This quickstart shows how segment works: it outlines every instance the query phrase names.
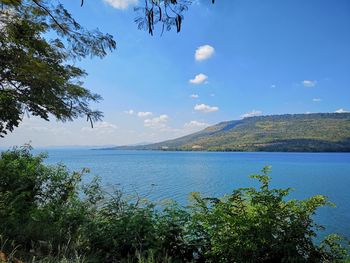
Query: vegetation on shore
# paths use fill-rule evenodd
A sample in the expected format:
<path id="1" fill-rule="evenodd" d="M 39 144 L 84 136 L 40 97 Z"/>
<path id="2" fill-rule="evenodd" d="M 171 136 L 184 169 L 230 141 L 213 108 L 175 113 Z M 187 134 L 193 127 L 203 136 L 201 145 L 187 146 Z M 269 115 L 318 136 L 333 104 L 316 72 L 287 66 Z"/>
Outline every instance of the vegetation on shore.
<path id="1" fill-rule="evenodd" d="M 189 206 L 183 207 L 174 202 L 157 204 L 138 198 L 125 197 L 121 191 L 105 193 L 97 178 L 87 183 L 82 183 L 82 176 L 87 170 L 72 173 L 62 164 L 52 166 L 43 164 L 45 155 L 34 156 L 26 146 L 3 152 L 0 159 L 0 214 L 1 252 L 27 262 L 345 262 L 349 259 L 348 250 L 340 245 L 343 241 L 339 236 L 331 235 L 327 237 L 320 243 L 315 242 L 316 233 L 323 228 L 314 222 L 313 217 L 318 207 L 330 204 L 325 197 L 320 195 L 303 200 L 288 200 L 290 189 L 270 189 L 269 167 L 264 168 L 261 173 L 251 177 L 260 181 L 260 187 L 237 189 L 222 198 L 206 198 L 195 192 L 190 195 L 191 202 Z"/>
<path id="2" fill-rule="evenodd" d="M 158 150 L 215 151 L 256 151 L 279 152 L 350 152 L 350 113 L 318 113 L 314 114 L 293 114 L 262 116 L 245 118 L 241 120 L 223 122 L 207 128 L 199 132 L 179 138 L 158 143 L 140 146 L 120 147 L 116 147 L 112 149 Z"/>

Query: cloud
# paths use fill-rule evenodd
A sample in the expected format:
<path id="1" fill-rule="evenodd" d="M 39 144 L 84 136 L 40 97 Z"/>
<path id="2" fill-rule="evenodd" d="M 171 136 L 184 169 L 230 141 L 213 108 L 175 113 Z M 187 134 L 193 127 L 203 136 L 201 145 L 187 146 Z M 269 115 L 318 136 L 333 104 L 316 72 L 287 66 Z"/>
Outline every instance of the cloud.
<path id="1" fill-rule="evenodd" d="M 258 116 L 260 116 L 262 113 L 262 111 L 258 110 L 254 110 L 254 109 L 251 111 L 243 114 L 239 117 L 244 118 Z"/>
<path id="2" fill-rule="evenodd" d="M 323 100 L 320 98 L 313 98 L 312 101 L 315 102 L 321 102 Z"/>
<path id="3" fill-rule="evenodd" d="M 119 9 L 127 9 L 130 5 L 134 5 L 138 3 L 138 0 L 104 0 L 105 2 L 114 8 Z"/>
<path id="4" fill-rule="evenodd" d="M 153 115 L 153 113 L 151 112 L 138 112 L 137 116 L 138 114 L 138 117 L 143 118 L 149 117 Z"/>
<path id="5" fill-rule="evenodd" d="M 150 119 L 148 119 L 144 120 L 144 125 L 145 127 L 158 128 L 165 128 L 166 126 L 166 122 L 167 122 L 169 118 L 168 115 L 164 114 L 157 117 Z"/>
<path id="6" fill-rule="evenodd" d="M 64 135 L 69 135 L 72 133 L 64 127 L 53 127 L 37 126 L 23 125 L 24 129 L 28 129 L 28 130 L 33 132 L 37 134 L 41 134 L 42 136 L 46 136 L 44 135 L 45 133 L 50 134 L 55 136 Z"/>
<path id="7" fill-rule="evenodd" d="M 134 110 L 131 109 L 129 110 L 124 111 L 125 114 L 132 115 L 135 113 Z"/>
<path id="8" fill-rule="evenodd" d="M 191 93 L 190 98 L 196 99 L 199 98 L 199 95 L 197 94 L 192 94 Z"/>
<path id="9" fill-rule="evenodd" d="M 277 85 L 273 84 L 269 87 L 274 88 L 276 88 L 276 86 Z"/>
<path id="10" fill-rule="evenodd" d="M 192 121 L 191 121 L 187 123 L 184 124 L 184 127 L 187 128 L 202 128 L 207 127 L 210 125 L 207 123 L 201 122 L 194 120 Z"/>
<path id="11" fill-rule="evenodd" d="M 195 52 L 195 59 L 198 61 L 202 61 L 208 59 L 214 55 L 215 50 L 212 46 L 208 45 L 204 45 L 199 47 L 198 47 Z"/>
<path id="12" fill-rule="evenodd" d="M 317 83 L 317 81 L 315 80 L 303 80 L 302 83 L 303 86 L 306 87 L 315 87 Z"/>
<path id="13" fill-rule="evenodd" d="M 204 104 L 196 104 L 194 108 L 194 110 L 199 111 L 205 112 L 206 113 L 219 111 L 219 108 L 215 106 L 211 106 Z"/>
<path id="14" fill-rule="evenodd" d="M 196 85 L 204 83 L 208 78 L 208 76 L 202 73 L 199 74 L 194 77 L 194 79 L 190 79 L 189 81 L 191 84 L 195 84 Z"/>
<path id="15" fill-rule="evenodd" d="M 339 109 L 334 112 L 337 113 L 348 113 L 350 112 L 342 108 Z"/>
<path id="16" fill-rule="evenodd" d="M 117 129 L 117 126 L 111 123 L 104 121 L 100 122 L 98 122 L 95 126 L 96 129 Z"/>
<path id="17" fill-rule="evenodd" d="M 103 134 L 108 134 L 112 133 L 119 128 L 114 124 L 104 121 L 103 121 L 95 124 L 93 128 L 89 127 L 84 127 L 80 130 L 83 132 L 87 132 Z"/>

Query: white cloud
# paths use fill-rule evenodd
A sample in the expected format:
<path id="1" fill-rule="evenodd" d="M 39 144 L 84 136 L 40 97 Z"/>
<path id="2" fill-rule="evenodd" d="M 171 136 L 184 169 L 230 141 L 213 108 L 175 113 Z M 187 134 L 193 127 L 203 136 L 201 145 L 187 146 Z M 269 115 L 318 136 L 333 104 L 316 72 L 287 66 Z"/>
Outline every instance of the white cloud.
<path id="1" fill-rule="evenodd" d="M 194 120 L 192 121 L 191 121 L 187 123 L 184 124 L 184 127 L 187 128 L 202 128 L 207 127 L 210 125 L 207 123 L 201 122 Z"/>
<path id="2" fill-rule="evenodd" d="M 96 129 L 117 129 L 117 126 L 111 123 L 104 121 L 100 122 L 98 122 L 95 126 Z"/>
<path id="3" fill-rule="evenodd" d="M 262 111 L 258 110 L 254 110 L 254 109 L 251 111 L 243 114 L 239 117 L 244 118 L 258 116 L 260 116 L 262 113 Z"/>
<path id="4" fill-rule="evenodd" d="M 277 85 L 273 84 L 269 87 L 274 88 L 276 88 L 276 86 Z"/>
<path id="5" fill-rule="evenodd" d="M 104 121 L 103 121 L 95 124 L 93 128 L 89 127 L 85 127 L 81 128 L 82 133 L 83 132 L 87 132 L 103 134 L 107 134 L 112 133 L 119 128 L 114 124 Z"/>
<path id="6" fill-rule="evenodd" d="M 212 97 L 214 97 L 216 95 L 213 93 L 209 95 Z"/>
<path id="7" fill-rule="evenodd" d="M 127 9 L 130 5 L 134 5 L 138 3 L 138 0 L 103 0 L 114 8 L 119 9 Z"/>
<path id="8" fill-rule="evenodd" d="M 198 47 L 195 52 L 195 59 L 198 61 L 202 61 L 210 58 L 214 54 L 215 50 L 212 46 L 208 45 L 204 45 L 199 47 Z"/>
<path id="9" fill-rule="evenodd" d="M 138 112 L 137 116 L 138 114 L 138 117 L 143 118 L 149 117 L 153 115 L 153 113 L 151 112 Z"/>
<path id="10" fill-rule="evenodd" d="M 199 111 L 201 111 L 207 113 L 211 112 L 215 112 L 219 110 L 219 108 L 215 106 L 211 106 L 204 104 L 196 104 L 194 108 L 194 110 Z"/>
<path id="11" fill-rule="evenodd" d="M 63 127 L 57 127 L 51 128 L 53 127 L 37 126 L 23 125 L 25 129 L 27 129 L 32 132 L 36 133 L 37 135 L 40 134 L 41 136 L 45 136 L 45 134 L 50 134 L 55 136 L 62 135 L 69 135 L 70 133 L 70 131 Z"/>
<path id="12" fill-rule="evenodd" d="M 208 76 L 202 73 L 199 74 L 194 77 L 194 79 L 190 79 L 189 81 L 191 84 L 195 84 L 196 85 L 204 83 L 208 78 Z"/>
<path id="13" fill-rule="evenodd" d="M 350 112 L 342 108 L 339 109 L 334 112 L 337 113 L 348 113 Z"/>
<path id="14" fill-rule="evenodd" d="M 168 121 L 169 117 L 165 114 L 164 114 L 157 117 L 150 119 L 148 119 L 144 120 L 144 125 L 145 127 L 158 128 L 165 128 L 166 126 L 166 122 Z"/>
<path id="15" fill-rule="evenodd" d="M 191 93 L 190 98 L 196 99 L 199 98 L 199 95 L 197 94 L 192 94 Z"/>
<path id="16" fill-rule="evenodd" d="M 125 114 L 132 115 L 135 113 L 134 110 L 131 109 L 129 110 L 124 111 Z"/>
<path id="17" fill-rule="evenodd" d="M 312 101 L 315 102 L 321 102 L 323 100 L 320 98 L 313 98 Z"/>
<path id="18" fill-rule="evenodd" d="M 315 87 L 317 83 L 317 81 L 315 80 L 303 80 L 302 83 L 303 86 L 306 87 Z"/>

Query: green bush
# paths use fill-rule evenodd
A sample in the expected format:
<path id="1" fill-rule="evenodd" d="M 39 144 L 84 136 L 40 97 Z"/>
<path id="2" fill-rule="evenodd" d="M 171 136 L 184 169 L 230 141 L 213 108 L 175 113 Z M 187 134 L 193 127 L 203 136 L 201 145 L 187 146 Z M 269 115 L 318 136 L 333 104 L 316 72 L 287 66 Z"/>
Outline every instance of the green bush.
<path id="1" fill-rule="evenodd" d="M 326 198 L 320 195 L 301 201 L 296 200 L 284 201 L 291 189 L 269 189 L 270 177 L 267 175 L 270 167 L 265 167 L 262 171 L 262 175 L 253 175 L 252 178 L 258 179 L 261 185 L 259 189 L 251 188 L 245 188 L 236 190 L 231 194 L 220 199 L 214 198 L 203 198 L 197 193 L 193 195 L 192 219 L 195 227 L 200 226 L 198 232 L 202 234 L 203 253 L 207 261 L 214 262 L 333 262 L 343 259 L 343 254 L 326 251 L 324 242 L 321 246 L 315 245 L 313 241 L 317 230 L 321 230 L 320 226 L 316 225 L 312 218 L 317 208 L 328 204 Z"/>
<path id="2" fill-rule="evenodd" d="M 0 233 L 10 240 L 14 240 L 20 247 L 24 251 L 33 251 L 33 254 L 37 254 L 58 253 L 60 248 L 65 247 L 75 241 L 79 238 L 79 230 L 86 220 L 89 205 L 79 198 L 80 185 L 82 173 L 75 172 L 71 174 L 67 171 L 66 167 L 62 165 L 52 166 L 47 166 L 42 163 L 46 155 L 33 156 L 30 152 L 28 148 L 16 148 L 13 150 L 2 153 L 0 161 Z"/>
<path id="3" fill-rule="evenodd" d="M 230 194 L 220 198 L 206 198 L 197 193 L 191 193 L 191 205 L 183 207 L 173 202 L 162 204 L 156 204 L 143 199 L 126 197 L 119 190 L 109 194 L 103 190 L 98 179 L 94 179 L 88 184 L 82 184 L 82 176 L 87 170 L 70 173 L 64 165 L 49 166 L 42 163 L 46 155 L 33 156 L 28 146 L 3 152 L 0 159 L 0 232 L 4 238 L 11 242 L 4 242 L 1 249 L 9 254 L 15 250 L 16 257 L 33 262 L 345 262 L 348 258 L 348 250 L 340 245 L 345 242 L 337 235 L 330 235 L 319 244 L 314 241 L 317 234 L 322 228 L 314 222 L 313 217 L 318 207 L 330 204 L 324 196 L 315 196 L 305 200 L 287 200 L 290 189 L 270 189 L 269 167 L 264 168 L 261 175 L 251 176 L 260 182 L 260 188 L 244 188 L 235 190 Z"/>

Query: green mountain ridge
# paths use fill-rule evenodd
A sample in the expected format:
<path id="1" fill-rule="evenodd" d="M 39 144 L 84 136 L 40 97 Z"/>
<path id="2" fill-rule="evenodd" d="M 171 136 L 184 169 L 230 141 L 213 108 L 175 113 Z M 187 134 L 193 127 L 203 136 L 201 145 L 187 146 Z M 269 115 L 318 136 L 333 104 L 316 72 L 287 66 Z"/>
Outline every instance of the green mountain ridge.
<path id="1" fill-rule="evenodd" d="M 195 133 L 179 138 L 158 143 L 132 147 L 128 146 L 110 148 L 114 149 L 155 150 L 220 151 L 266 151 L 271 152 L 275 151 L 288 152 L 350 152 L 350 113 L 317 113 L 313 114 L 297 114 L 275 115 L 251 117 L 240 120 L 228 121 L 222 122 Z"/>

